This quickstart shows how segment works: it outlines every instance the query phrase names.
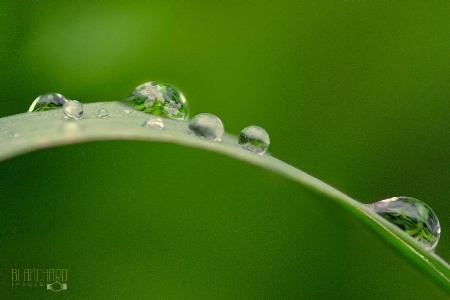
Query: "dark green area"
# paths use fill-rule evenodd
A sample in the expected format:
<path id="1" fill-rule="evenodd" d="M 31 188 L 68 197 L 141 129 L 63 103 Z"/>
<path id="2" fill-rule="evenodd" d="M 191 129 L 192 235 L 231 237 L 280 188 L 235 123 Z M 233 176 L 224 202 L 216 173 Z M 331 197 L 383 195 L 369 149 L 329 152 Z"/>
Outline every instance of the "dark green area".
<path id="1" fill-rule="evenodd" d="M 0 187 L 2 191 L 0 238 L 0 272 L 5 280 L 0 283 L 2 294 L 7 300 L 14 296 L 18 299 L 56 297 L 67 299 L 124 299 L 135 298 L 182 299 L 388 299 L 408 297 L 445 299 L 446 293 L 413 265 L 338 204 L 295 183 L 257 168 L 217 154 L 172 145 L 136 142 L 101 142 L 44 150 L 2 163 Z M 56 295 L 42 287 L 11 287 L 9 283 L 10 268 L 60 267 L 68 269 L 68 289 Z M 166 160 L 153 160 L 147 164 L 141 157 L 131 155 L 134 151 L 166 154 Z M 51 159 L 59 163 L 42 164 L 43 160 Z M 110 154 L 97 157 L 98 152 Z M 182 152 L 183 159 L 177 159 Z"/>
<path id="2" fill-rule="evenodd" d="M 191 1 L 19 1 L 0 1 L 0 117 L 25 112 L 38 95 L 55 91 L 83 103 L 124 99 L 137 85 L 152 80 L 171 83 L 182 91 L 188 102 L 191 117 L 198 113 L 207 112 L 222 118 L 226 131 L 237 135 L 247 125 L 258 125 L 267 130 L 271 139 L 271 154 L 319 178 L 364 203 L 369 203 L 395 196 L 410 196 L 426 202 L 438 215 L 443 231 L 435 253 L 450 261 L 450 38 L 450 3 L 311 2 L 297 1 L 196 2 Z M 104 266 L 96 265 L 94 270 L 114 268 L 109 263 L 116 257 L 118 270 L 124 266 L 125 278 L 143 266 L 138 259 L 125 268 L 125 255 L 144 252 L 122 243 L 124 237 L 142 239 L 146 229 L 133 235 L 123 227 L 116 240 L 123 248 L 116 253 L 101 246 L 112 244 L 114 236 L 96 236 L 85 228 L 99 229 L 106 235 L 106 226 L 119 228 L 123 225 L 148 221 L 143 214 L 134 218 L 112 217 L 121 213 L 134 190 L 165 198 L 161 185 L 174 183 L 170 201 L 184 194 L 183 200 L 192 202 L 215 192 L 225 193 L 233 184 L 202 186 L 186 195 L 181 174 L 165 174 L 165 170 L 178 170 L 181 159 L 188 165 L 184 150 L 172 149 L 166 156 L 150 147 L 134 147 L 128 155 L 116 156 L 129 146 L 118 144 L 123 150 L 106 147 L 87 158 L 80 152 L 53 157 L 38 154 L 0 164 L 2 187 L 0 197 L 19 204 L 26 200 L 56 207 L 68 204 L 60 196 L 68 174 L 77 178 L 85 176 L 87 181 L 69 189 L 84 192 L 69 200 L 73 217 L 67 216 L 69 226 L 56 235 L 62 241 L 65 232 L 79 225 L 79 236 L 86 235 L 86 242 L 68 244 L 74 252 L 60 254 L 73 260 L 73 267 L 78 268 L 83 256 L 91 262 L 105 252 Z M 317 262 L 318 256 L 310 257 L 312 273 L 311 290 L 324 289 L 339 298 L 338 290 L 348 291 L 352 285 L 361 294 L 373 287 L 369 277 L 350 276 L 352 271 L 364 269 L 385 284 L 380 278 L 392 272 L 409 276 L 411 270 L 397 271 L 408 267 L 400 262 L 386 266 L 383 254 L 376 259 L 363 256 L 373 247 L 362 243 L 361 253 L 349 252 L 354 239 L 364 238 L 367 234 L 359 231 L 345 241 L 349 247 L 328 255 L 348 257 L 348 263 Z M 31 189 L 22 180 L 32 180 L 19 161 L 29 162 L 37 155 L 35 169 L 54 167 L 41 175 Z M 230 242 L 229 258 L 237 266 L 239 257 L 232 256 L 249 236 L 242 233 L 237 240 L 223 235 L 223 243 Z M 263 198 L 280 190 L 264 189 L 264 193 L 256 194 L 251 185 L 236 184 L 241 193 Z M 182 172 L 199 180 L 197 173 L 209 165 L 193 165 L 181 167 Z M 341 237 L 314 241 L 320 234 L 308 236 L 314 242 L 344 247 Z M 137 168 L 131 173 L 125 161 L 137 157 L 150 169 Z M 200 260 L 199 244 L 183 244 L 193 255 L 193 262 Z M 125 196 L 109 192 L 124 183 L 133 187 Z M 284 183 L 291 186 L 284 195 L 293 201 L 301 196 L 292 183 Z M 235 161 L 224 175 L 231 179 L 242 166 Z M 100 163 L 114 164 L 118 158 L 123 169 L 109 170 Z M 168 164 L 162 175 L 152 166 L 161 162 Z M 105 203 L 108 195 L 120 201 L 116 206 Z M 3 185 L 5 175 L 17 179 L 8 186 Z M 272 263 L 276 275 L 287 265 Z M 81 267 L 83 276 L 95 276 L 91 269 Z M 92 202 L 92 206 L 75 204 L 81 199 Z M 259 298 L 269 294 L 266 282 Z M 102 175 L 103 170 L 117 173 L 116 177 Z M 347 272 L 346 283 L 340 282 L 341 272 Z M 136 178 L 148 178 L 148 184 L 137 183 Z M 54 243 L 54 251 L 63 250 L 64 245 Z M 168 285 L 175 273 L 162 278 Z M 215 174 L 209 174 L 208 180 L 222 180 Z M 355 222 L 343 215 L 347 227 Z M 222 291 L 228 286 L 231 294 L 236 286 L 229 282 Z M 31 264 L 39 256 L 25 256 Z M 269 211 L 277 206 L 272 203 L 264 207 Z M 313 269 L 313 262 L 321 266 L 320 272 Z M 263 177 L 264 172 L 255 170 L 252 174 Z M 259 281 L 248 282 L 249 291 Z M 42 243 L 42 231 L 34 243 Z M 255 266 L 255 274 L 267 275 Z M 130 293 L 141 292 L 137 284 Z M 144 212 L 151 208 L 136 204 Z M 250 219 L 239 222 L 249 227 Z M 386 284 L 385 298 L 391 298 Z M 4 218 L 7 211 L 2 208 L 0 217 Z M 312 254 L 320 246 L 308 248 Z M 200 274 L 199 269 L 191 270 L 192 274 Z M 403 282 L 400 277 L 389 283 Z M 350 230 L 362 230 L 355 224 Z M 159 218 L 158 226 L 167 225 Z M 308 233 L 307 227 L 302 225 L 302 232 Z M 91 223 L 100 220 L 97 228 Z M 84 251 L 89 244 L 93 251 Z"/>

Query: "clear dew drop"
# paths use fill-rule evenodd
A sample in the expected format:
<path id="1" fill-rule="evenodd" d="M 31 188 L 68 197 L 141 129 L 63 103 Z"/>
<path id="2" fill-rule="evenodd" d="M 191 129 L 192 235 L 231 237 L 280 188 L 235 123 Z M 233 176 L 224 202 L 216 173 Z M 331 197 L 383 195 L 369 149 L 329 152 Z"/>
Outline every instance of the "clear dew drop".
<path id="1" fill-rule="evenodd" d="M 62 107 L 67 100 L 63 95 L 56 93 L 49 93 L 47 94 L 41 95 L 36 98 L 31 105 L 28 111 L 31 112 L 43 111 Z"/>
<path id="2" fill-rule="evenodd" d="M 106 118 L 108 115 L 108 111 L 104 108 L 100 108 L 98 111 L 98 117 L 101 118 Z"/>
<path id="3" fill-rule="evenodd" d="M 439 241 L 441 230 L 440 224 L 436 214 L 434 212 L 426 203 L 414 198 L 401 196 L 382 200 L 369 205 L 370 208 L 376 213 L 401 229 L 414 239 L 424 245 L 427 249 L 431 250 L 435 248 Z"/>
<path id="4" fill-rule="evenodd" d="M 83 107 L 81 103 L 75 100 L 69 100 L 65 102 L 63 106 L 63 112 L 66 118 L 73 119 L 78 119 L 82 117 L 83 113 Z"/>
<path id="5" fill-rule="evenodd" d="M 159 129 L 163 129 L 164 128 L 164 124 L 162 118 L 156 117 L 152 117 L 148 119 L 142 124 L 143 127 Z"/>
<path id="6" fill-rule="evenodd" d="M 253 125 L 247 127 L 242 130 L 238 138 L 238 143 L 241 148 L 245 149 L 258 154 L 261 155 L 265 153 L 269 147 L 270 143 L 270 139 L 268 133 L 262 128 L 258 126 Z"/>
<path id="7" fill-rule="evenodd" d="M 207 113 L 202 113 L 197 115 L 190 121 L 189 127 L 189 133 L 212 141 L 220 141 L 224 133 L 224 127 L 222 122 L 217 116 Z"/>
<path id="8" fill-rule="evenodd" d="M 160 82 L 147 82 L 135 88 L 135 90 L 122 102 L 125 104 L 143 112 L 165 118 L 168 118 L 178 120 L 186 120 L 188 116 L 186 99 L 180 91 L 172 85 Z"/>

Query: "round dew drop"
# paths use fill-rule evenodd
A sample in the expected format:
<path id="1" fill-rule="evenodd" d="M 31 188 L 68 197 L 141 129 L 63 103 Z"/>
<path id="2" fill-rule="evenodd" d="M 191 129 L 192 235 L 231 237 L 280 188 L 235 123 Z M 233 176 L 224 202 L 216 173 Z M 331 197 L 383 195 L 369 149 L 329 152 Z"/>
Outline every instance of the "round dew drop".
<path id="1" fill-rule="evenodd" d="M 186 99 L 180 91 L 172 85 L 160 82 L 147 82 L 135 88 L 135 90 L 122 102 L 125 104 L 132 107 L 137 110 L 160 117 L 178 120 L 186 120 L 188 116 Z"/>
<path id="2" fill-rule="evenodd" d="M 75 100 L 69 100 L 65 102 L 63 106 L 63 112 L 66 118 L 71 119 L 78 119 L 82 117 L 83 113 L 83 107 L 81 103 Z"/>
<path id="3" fill-rule="evenodd" d="M 36 98 L 31 105 L 28 112 L 32 112 L 43 111 L 62 107 L 63 105 L 67 100 L 63 95 L 56 93 L 50 93 L 42 95 L 41 95 Z"/>
<path id="4" fill-rule="evenodd" d="M 258 154 L 261 155 L 265 153 L 269 147 L 270 143 L 270 139 L 268 133 L 262 128 L 258 126 L 253 125 L 247 127 L 242 130 L 238 138 L 238 143 L 241 148 L 245 149 Z"/>
<path id="5" fill-rule="evenodd" d="M 108 111 L 104 108 L 102 108 L 98 110 L 98 117 L 101 118 L 106 118 L 108 115 Z"/>
<path id="6" fill-rule="evenodd" d="M 202 113 L 197 115 L 190 121 L 189 127 L 189 133 L 194 135 L 200 137 L 213 141 L 220 141 L 224 133 L 224 127 L 222 122 L 217 116 L 207 113 Z"/>
<path id="7" fill-rule="evenodd" d="M 159 129 L 163 129 L 164 128 L 164 124 L 162 119 L 158 117 L 152 117 L 148 119 L 142 124 L 143 127 Z"/>
<path id="8" fill-rule="evenodd" d="M 398 227 L 414 239 L 421 243 L 424 247 L 430 250 L 434 249 L 437 245 L 440 237 L 441 229 L 439 221 L 436 214 L 434 212 L 426 203 L 414 198 L 401 196 L 403 197 L 396 197 L 383 200 L 368 205 L 374 212 Z"/>

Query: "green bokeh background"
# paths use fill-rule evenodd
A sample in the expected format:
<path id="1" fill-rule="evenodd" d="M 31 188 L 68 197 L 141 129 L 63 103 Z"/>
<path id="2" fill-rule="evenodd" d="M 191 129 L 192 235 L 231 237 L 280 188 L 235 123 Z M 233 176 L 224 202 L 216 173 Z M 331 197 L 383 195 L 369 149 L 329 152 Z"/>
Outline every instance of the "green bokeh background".
<path id="1" fill-rule="evenodd" d="M 237 135 L 243 127 L 253 124 L 263 126 L 271 134 L 271 154 L 324 181 L 364 203 L 369 203 L 393 196 L 411 196 L 427 202 L 438 215 L 442 228 L 442 236 L 436 252 L 449 262 L 450 258 L 450 29 L 450 3 L 419 3 L 260 1 L 114 1 L 0 1 L 0 117 L 24 112 L 37 96 L 49 92 L 58 92 L 70 98 L 86 102 L 108 101 L 122 99 L 138 85 L 151 80 L 171 83 L 181 89 L 188 100 L 191 116 L 205 111 L 221 117 L 227 131 Z M 20 177 L 22 170 L 11 161 L 1 173 Z M 113 149 L 106 148 L 98 152 L 97 160 L 116 159 Z M 58 161 L 39 154 L 41 164 L 64 164 L 64 156 L 60 154 Z M 163 148 L 169 155 L 181 155 L 176 147 Z M 136 147 L 133 156 L 145 156 L 147 149 Z M 76 167 L 69 170 L 75 177 L 87 171 Z M 204 169 L 211 166 L 199 159 L 195 168 Z M 135 177 L 146 176 L 146 171 L 140 170 Z M 118 177 L 117 184 L 124 181 Z"/>

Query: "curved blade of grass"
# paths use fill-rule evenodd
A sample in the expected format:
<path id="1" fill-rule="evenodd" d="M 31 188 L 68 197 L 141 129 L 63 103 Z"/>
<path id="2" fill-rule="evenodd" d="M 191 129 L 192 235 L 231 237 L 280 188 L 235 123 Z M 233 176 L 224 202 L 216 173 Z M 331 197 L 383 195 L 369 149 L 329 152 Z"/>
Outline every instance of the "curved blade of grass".
<path id="1" fill-rule="evenodd" d="M 0 119 L 0 161 L 12 158 L 25 153 L 41 149 L 83 142 L 105 140 L 139 140 L 172 143 L 217 152 L 252 164 L 281 175 L 326 196 L 341 205 L 355 217 L 359 219 L 404 256 L 414 265 L 418 267 L 445 290 L 450 292 L 450 265 L 434 253 L 427 250 L 396 227 L 374 213 L 366 206 L 319 180 L 267 154 L 260 156 L 239 148 L 236 137 L 228 134 L 224 135 L 222 142 L 211 142 L 187 134 L 187 128 L 188 122 L 164 119 L 165 129 L 161 130 L 145 128 L 141 126 L 149 116 L 139 111 L 132 110 L 115 101 L 107 103 L 94 103 L 84 105 L 84 117 L 79 120 L 66 120 L 60 110 L 54 110 L 36 113 L 25 113 Z M 108 117 L 104 119 L 97 117 L 97 111 L 101 108 L 106 108 L 108 112 Z"/>

